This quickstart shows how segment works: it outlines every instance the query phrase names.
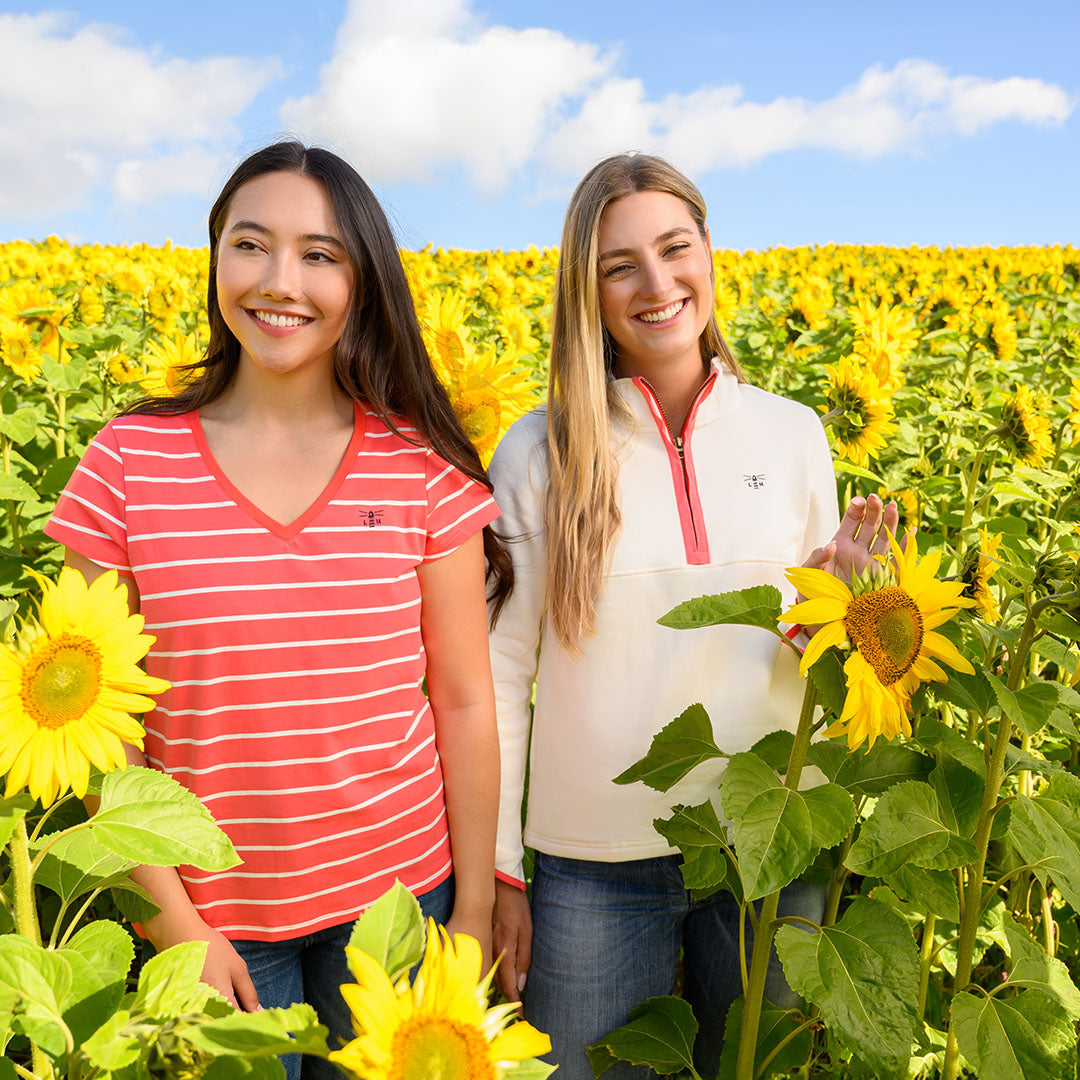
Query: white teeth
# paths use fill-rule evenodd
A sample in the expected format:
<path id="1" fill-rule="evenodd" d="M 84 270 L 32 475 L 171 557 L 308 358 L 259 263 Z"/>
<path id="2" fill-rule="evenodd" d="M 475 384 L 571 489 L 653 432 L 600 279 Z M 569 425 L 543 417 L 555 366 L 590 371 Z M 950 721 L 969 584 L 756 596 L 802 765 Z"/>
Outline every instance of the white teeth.
<path id="1" fill-rule="evenodd" d="M 687 301 L 683 299 L 658 312 L 649 312 L 641 313 L 637 316 L 640 320 L 653 323 L 666 321 L 674 317 L 681 311 Z"/>
<path id="2" fill-rule="evenodd" d="M 303 317 L 284 315 L 257 310 L 253 310 L 252 313 L 258 320 L 272 326 L 281 327 L 291 327 L 301 325 L 309 320 Z"/>

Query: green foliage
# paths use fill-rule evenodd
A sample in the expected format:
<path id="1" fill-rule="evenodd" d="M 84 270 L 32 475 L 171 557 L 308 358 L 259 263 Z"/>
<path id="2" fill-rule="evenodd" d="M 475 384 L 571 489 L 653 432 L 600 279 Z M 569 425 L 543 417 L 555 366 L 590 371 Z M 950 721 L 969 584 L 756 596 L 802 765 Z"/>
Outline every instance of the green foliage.
<path id="1" fill-rule="evenodd" d="M 850 795 L 836 784 L 827 784 L 804 791 L 793 791 L 780 782 L 773 770 L 754 753 L 742 753 L 732 758 L 725 771 L 720 786 L 723 809 L 734 825 L 735 848 L 739 853 L 739 869 L 743 893 L 747 900 L 754 900 L 782 888 L 804 872 L 822 848 L 838 844 L 854 826 L 855 810 Z"/>
<path id="2" fill-rule="evenodd" d="M 780 591 L 773 586 L 761 585 L 716 595 L 703 596 L 681 603 L 657 621 L 662 625 L 677 629 L 692 629 L 709 626 L 734 624 L 760 627 L 776 634 L 778 619 L 782 609 Z"/>
<path id="3" fill-rule="evenodd" d="M 596 1077 L 600 1077 L 616 1062 L 623 1061 L 636 1065 L 646 1065 L 658 1074 L 666 1076 L 693 1069 L 693 1045 L 698 1026 L 688 1003 L 677 997 L 653 997 L 640 1004 L 631 1012 L 629 1022 L 585 1050 Z"/>
<path id="4" fill-rule="evenodd" d="M 882 1078 L 905 1076 L 917 1020 L 914 1005 L 918 980 L 918 960 L 911 934 L 904 920 L 886 905 L 867 898 L 856 898 L 835 926 L 825 928 L 819 933 L 809 934 L 790 926 L 781 927 L 776 936 L 776 947 L 791 987 L 819 1007 L 823 1018 L 863 1060 L 875 1067 Z"/>
<path id="5" fill-rule="evenodd" d="M 1008 836 L 1025 862 L 1036 865 L 1035 873 L 1044 883 L 1049 877 L 1074 909 L 1080 910 L 1080 779 L 1070 774 L 1060 774 L 1052 777 L 1043 791 L 1037 796 L 1018 795 L 1011 808 Z"/>
<path id="6" fill-rule="evenodd" d="M 966 992 L 958 993 L 953 1000 L 952 1009 L 960 1050 L 976 1070 L 980 1080 L 1071 1080 L 1076 1076 L 1076 1037 L 1073 1025 L 1066 1011 L 1051 998 L 1029 989 L 1011 998 Z"/>
<path id="7" fill-rule="evenodd" d="M 380 964 L 393 982 L 422 959 L 425 945 L 425 926 L 418 900 L 398 881 L 362 914 L 355 924 L 350 936 L 349 945 L 365 952 Z"/>
<path id="8" fill-rule="evenodd" d="M 663 792 L 668 790 L 699 764 L 724 756 L 714 742 L 710 717 L 702 705 L 694 704 L 665 726 L 654 738 L 647 754 L 614 779 L 616 784 L 628 784 L 639 780 L 655 790 Z"/>

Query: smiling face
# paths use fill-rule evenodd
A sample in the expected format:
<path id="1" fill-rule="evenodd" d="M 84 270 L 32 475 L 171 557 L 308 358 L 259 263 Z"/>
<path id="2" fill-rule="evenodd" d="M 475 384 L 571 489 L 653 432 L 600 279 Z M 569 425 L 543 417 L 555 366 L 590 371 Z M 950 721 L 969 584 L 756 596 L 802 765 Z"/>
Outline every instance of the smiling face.
<path id="1" fill-rule="evenodd" d="M 230 203 L 218 245 L 216 276 L 218 300 L 224 321 L 241 345 L 241 362 L 271 374 L 287 374 L 317 367 L 332 378 L 335 347 L 347 322 L 355 279 L 326 190 L 316 179 L 290 172 L 276 172 L 257 177 L 238 188 Z"/>
<path id="2" fill-rule="evenodd" d="M 614 342 L 619 375 L 648 377 L 673 366 L 700 372 L 703 363 L 698 342 L 711 316 L 713 303 L 712 261 L 707 236 L 703 239 L 685 201 L 673 194 L 649 189 L 623 196 L 609 203 L 601 215 L 598 234 L 599 260 L 599 297 L 603 321 Z"/>

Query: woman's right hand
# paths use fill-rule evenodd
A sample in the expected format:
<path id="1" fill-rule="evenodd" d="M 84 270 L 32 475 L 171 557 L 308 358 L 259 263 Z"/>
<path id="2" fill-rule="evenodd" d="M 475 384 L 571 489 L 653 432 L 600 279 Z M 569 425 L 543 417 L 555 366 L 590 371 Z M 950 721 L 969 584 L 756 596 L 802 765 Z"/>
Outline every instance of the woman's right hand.
<path id="1" fill-rule="evenodd" d="M 509 1001 L 520 1002 L 531 960 L 532 922 L 528 897 L 522 889 L 501 880 L 496 880 L 492 938 L 494 952 L 497 958 L 501 954 L 495 977 L 496 986 Z"/>
<path id="2" fill-rule="evenodd" d="M 202 940 L 207 941 L 207 950 L 201 980 L 227 999 L 234 1007 L 247 1012 L 254 1012 L 260 1009 L 257 993 L 244 961 L 228 939 L 200 919 L 188 921 L 181 925 L 170 920 L 162 912 L 145 926 L 146 933 L 158 953 L 180 942 Z"/>

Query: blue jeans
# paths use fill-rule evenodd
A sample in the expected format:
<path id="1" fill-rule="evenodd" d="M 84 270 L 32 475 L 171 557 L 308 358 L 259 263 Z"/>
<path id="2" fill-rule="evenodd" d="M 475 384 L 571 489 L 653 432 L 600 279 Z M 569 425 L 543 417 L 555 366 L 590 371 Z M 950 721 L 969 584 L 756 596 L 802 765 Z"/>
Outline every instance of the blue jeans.
<path id="1" fill-rule="evenodd" d="M 700 1026 L 695 1049 L 695 1066 L 703 1077 L 716 1076 L 727 1008 L 742 992 L 739 959 L 739 906 L 726 890 L 696 901 L 684 887 L 679 855 L 611 863 L 569 859 L 537 852 L 532 889 L 533 946 L 524 999 L 526 1019 L 551 1037 L 552 1051 L 546 1060 L 559 1064 L 559 1080 L 594 1080 L 584 1049 L 627 1021 L 630 1010 L 648 997 L 672 994 L 681 946 L 683 953 L 683 995 L 690 1003 Z M 821 920 L 825 898 L 822 888 L 795 881 L 782 892 L 778 913 Z M 766 998 L 783 1008 L 798 1007 L 800 1000 L 787 984 L 773 948 L 766 986 Z M 604 1080 L 645 1080 L 655 1075 L 648 1069 L 619 1063 L 604 1074 Z M 747 963 L 752 945 L 752 930 L 747 920 Z"/>
<path id="2" fill-rule="evenodd" d="M 238 940 L 231 942 L 245 962 L 263 1007 L 286 1007 L 297 1002 L 307 1002 L 315 1008 L 320 1020 L 329 1030 L 328 1044 L 333 1051 L 354 1036 L 349 1009 L 340 992 L 340 985 L 354 981 L 344 951 L 353 927 L 352 922 L 327 928 L 301 938 L 273 942 Z M 341 1071 L 328 1061 L 298 1054 L 289 1054 L 281 1057 L 288 1080 L 343 1080 Z M 425 920 L 429 917 L 444 925 L 452 914 L 454 891 L 452 876 L 434 889 L 418 897 Z"/>

